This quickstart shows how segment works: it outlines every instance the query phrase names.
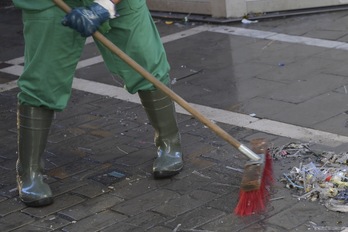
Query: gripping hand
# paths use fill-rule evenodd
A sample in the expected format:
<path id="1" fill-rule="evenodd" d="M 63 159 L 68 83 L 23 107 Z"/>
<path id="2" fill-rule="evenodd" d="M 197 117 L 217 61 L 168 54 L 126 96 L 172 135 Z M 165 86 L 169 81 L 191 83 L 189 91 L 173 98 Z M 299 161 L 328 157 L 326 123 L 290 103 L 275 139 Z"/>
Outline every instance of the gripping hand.
<path id="1" fill-rule="evenodd" d="M 68 26 L 74 29 L 80 33 L 83 37 L 87 37 L 93 34 L 98 28 L 101 24 L 109 19 L 114 17 L 108 10 L 99 4 L 94 2 L 87 7 L 81 7 L 75 8 L 63 18 L 62 23 L 64 26 Z"/>

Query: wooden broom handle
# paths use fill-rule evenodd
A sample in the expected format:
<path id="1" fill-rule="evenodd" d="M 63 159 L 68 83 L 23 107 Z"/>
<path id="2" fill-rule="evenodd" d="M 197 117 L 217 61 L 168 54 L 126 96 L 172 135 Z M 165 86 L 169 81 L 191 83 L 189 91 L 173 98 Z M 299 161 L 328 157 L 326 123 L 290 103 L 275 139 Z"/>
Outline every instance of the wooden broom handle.
<path id="1" fill-rule="evenodd" d="M 93 35 L 94 38 L 100 42 L 106 47 L 110 50 L 141 75 L 158 89 L 160 90 L 191 114 L 198 120 L 209 128 L 219 136 L 226 141 L 242 152 L 249 158 L 256 161 L 261 159 L 256 154 L 251 151 L 243 151 L 248 149 L 225 131 L 205 117 L 201 113 L 195 109 L 188 103 L 164 84 L 158 80 L 151 74 L 142 67 L 104 36 L 100 32 L 96 31 Z M 71 8 L 62 0 L 53 0 L 55 4 L 67 13 L 71 11 Z"/>

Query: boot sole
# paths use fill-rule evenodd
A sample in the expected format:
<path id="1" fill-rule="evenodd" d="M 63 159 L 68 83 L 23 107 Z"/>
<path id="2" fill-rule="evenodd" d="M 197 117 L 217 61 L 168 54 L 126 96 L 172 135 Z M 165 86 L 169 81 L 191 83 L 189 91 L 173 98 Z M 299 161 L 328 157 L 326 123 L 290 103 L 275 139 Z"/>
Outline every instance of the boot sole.
<path id="1" fill-rule="evenodd" d="M 156 179 L 161 179 L 171 177 L 175 175 L 179 174 L 182 169 L 181 167 L 179 170 L 173 171 L 155 171 L 153 172 L 155 180 Z"/>
<path id="2" fill-rule="evenodd" d="M 44 198 L 39 200 L 33 201 L 26 201 L 22 200 L 22 202 L 26 205 L 30 207 L 40 207 L 49 205 L 53 203 L 53 198 L 51 197 L 47 198 Z"/>

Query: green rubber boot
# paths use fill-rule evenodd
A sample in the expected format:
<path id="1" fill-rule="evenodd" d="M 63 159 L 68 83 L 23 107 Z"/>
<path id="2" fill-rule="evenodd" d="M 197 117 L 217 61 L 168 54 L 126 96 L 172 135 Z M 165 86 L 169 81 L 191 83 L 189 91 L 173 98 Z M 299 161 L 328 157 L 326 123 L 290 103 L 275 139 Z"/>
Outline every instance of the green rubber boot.
<path id="1" fill-rule="evenodd" d="M 157 157 L 154 162 L 153 167 L 154 178 L 160 178 L 169 177 L 179 173 L 183 167 L 183 162 L 180 136 L 177 123 L 174 105 L 172 100 L 159 90 L 153 91 L 138 91 L 143 106 L 146 112 L 150 122 L 154 128 L 155 132 L 155 144 L 157 147 Z"/>
<path id="2" fill-rule="evenodd" d="M 16 167 L 17 169 L 17 182 L 20 200 L 28 206 L 36 207 L 48 205 L 53 203 L 53 199 L 51 190 L 48 184 L 43 181 L 43 176 L 42 172 L 43 170 L 41 158 L 45 148 L 49 131 L 55 111 L 42 108 L 34 107 L 19 104 L 17 114 L 18 144 L 18 158 Z"/>

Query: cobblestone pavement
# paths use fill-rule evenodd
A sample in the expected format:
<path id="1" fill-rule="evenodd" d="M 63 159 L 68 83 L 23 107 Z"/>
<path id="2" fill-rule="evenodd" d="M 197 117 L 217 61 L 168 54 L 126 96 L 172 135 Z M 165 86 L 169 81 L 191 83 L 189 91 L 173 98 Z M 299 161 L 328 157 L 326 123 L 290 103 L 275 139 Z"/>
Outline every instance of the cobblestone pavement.
<path id="1" fill-rule="evenodd" d="M 21 34 L 20 11 L 11 8 L 0 10 L 0 27 L 7 32 L 0 35 L 0 202 L 0 231 L 7 231 L 157 231 L 161 232 L 172 231 L 259 231 L 270 232 L 319 230 L 324 231 L 342 231 L 348 224 L 345 214 L 329 211 L 319 202 L 298 201 L 279 181 L 282 174 L 300 161 L 295 159 L 274 160 L 275 183 L 271 192 L 271 200 L 265 213 L 243 218 L 234 215 L 233 210 L 238 200 L 238 192 L 242 174 L 230 168 L 241 169 L 246 161 L 235 149 L 178 107 L 178 117 L 185 157 L 185 168 L 180 174 L 170 179 L 154 180 L 151 171 L 152 163 L 155 157 L 155 148 L 153 144 L 153 130 L 136 96 L 131 96 L 125 92 L 119 79 L 107 72 L 93 43 L 89 40 L 77 69 L 72 98 L 67 109 L 56 114 L 45 153 L 45 169 L 48 181 L 53 189 L 55 204 L 40 208 L 30 208 L 19 202 L 15 180 L 16 144 L 16 96 L 18 89 L 15 84 L 23 65 L 23 42 Z M 175 22 L 169 25 L 158 19 L 157 24 L 166 47 L 171 65 L 174 90 L 203 112 L 234 137 L 247 145 L 254 138 L 266 138 L 277 147 L 291 141 L 312 142 L 316 149 L 342 151 L 347 148 L 348 134 L 346 126 L 348 72 L 346 64 L 347 56 L 347 12 L 334 13 L 264 21 L 251 25 L 234 24 L 225 26 Z"/>

